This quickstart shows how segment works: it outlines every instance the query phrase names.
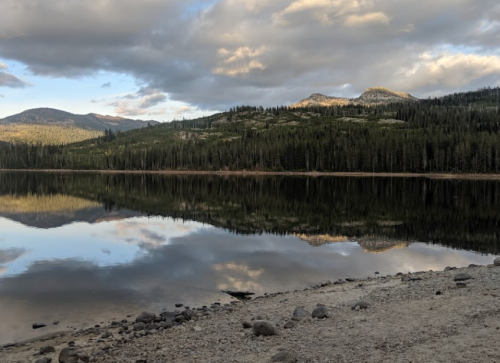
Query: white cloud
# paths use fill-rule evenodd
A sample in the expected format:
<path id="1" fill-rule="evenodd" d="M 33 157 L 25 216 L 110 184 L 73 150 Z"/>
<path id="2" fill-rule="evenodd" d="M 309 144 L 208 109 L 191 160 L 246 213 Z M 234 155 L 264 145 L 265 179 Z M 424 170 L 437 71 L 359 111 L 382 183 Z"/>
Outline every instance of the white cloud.
<path id="1" fill-rule="evenodd" d="M 387 15 L 382 12 L 376 12 L 374 13 L 370 13 L 359 15 L 358 14 L 350 15 L 345 19 L 345 24 L 349 26 L 357 26 L 369 24 L 377 24 L 375 23 L 384 24 L 389 24 L 390 19 Z"/>

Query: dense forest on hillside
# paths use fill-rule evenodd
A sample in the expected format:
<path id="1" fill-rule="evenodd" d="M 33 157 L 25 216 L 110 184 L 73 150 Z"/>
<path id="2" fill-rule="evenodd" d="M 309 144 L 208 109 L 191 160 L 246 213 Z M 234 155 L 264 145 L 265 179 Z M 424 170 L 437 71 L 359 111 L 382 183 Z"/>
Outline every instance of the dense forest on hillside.
<path id="1" fill-rule="evenodd" d="M 472 92 L 455 94 L 440 98 L 370 106 L 352 105 L 329 107 L 288 108 L 284 107 L 269 108 L 241 106 L 220 114 L 193 120 L 171 122 L 117 134 L 110 132 L 99 138 L 65 146 L 52 146 L 13 144 L 0 147 L 0 168 L 107 169 L 148 170 L 237 170 L 367 172 L 439 172 L 462 173 L 500 173 L 500 88 L 488 88 Z"/>
<path id="2" fill-rule="evenodd" d="M 500 183 L 492 181 L 466 181 L 393 178 L 341 178 L 296 176 L 292 177 L 274 176 L 258 177 L 176 176 L 126 174 L 42 173 L 4 172 L 0 174 L 0 203 L 17 201 L 16 210 L 27 214 L 15 216 L 25 223 L 30 220 L 40 223 L 48 215 L 57 220 L 63 212 L 69 216 L 67 198 L 79 198 L 78 205 L 83 209 L 99 202 L 105 210 L 116 215 L 133 216 L 132 210 L 146 215 L 170 217 L 207 223 L 241 234 L 268 233 L 301 235 L 305 239 L 316 236 L 326 237 L 325 241 L 354 240 L 370 248 L 415 241 L 438 243 L 461 249 L 468 249 L 480 252 L 497 253 L 500 249 L 500 221 L 498 211 L 500 200 Z M 105 220 L 105 216 L 95 212 L 75 214 L 75 221 L 86 215 L 93 224 L 97 215 Z M 51 207 L 56 216 L 38 203 L 46 204 L 52 199 L 50 205 L 60 204 L 60 210 Z M 0 207 L 0 216 L 4 211 Z M 12 218 L 12 213 L 5 216 Z"/>

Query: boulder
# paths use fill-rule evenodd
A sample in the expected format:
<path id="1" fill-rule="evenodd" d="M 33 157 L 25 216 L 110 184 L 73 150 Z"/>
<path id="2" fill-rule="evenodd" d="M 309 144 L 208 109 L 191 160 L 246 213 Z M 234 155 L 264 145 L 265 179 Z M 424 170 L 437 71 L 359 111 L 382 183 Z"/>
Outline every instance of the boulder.
<path id="1" fill-rule="evenodd" d="M 322 306 L 315 308 L 312 313 L 312 317 L 315 318 L 321 319 L 330 317 L 329 316 L 329 312 L 328 310 L 325 306 Z"/>
<path id="2" fill-rule="evenodd" d="M 255 336 L 268 336 L 277 335 L 278 333 L 277 329 L 274 324 L 268 321 L 262 320 L 258 320 L 254 322 L 253 327 L 253 332 Z"/>
<path id="3" fill-rule="evenodd" d="M 154 321 L 156 318 L 156 314 L 148 312 L 143 312 L 138 316 L 136 317 L 135 321 L 138 322 L 148 323 Z"/>
<path id="4" fill-rule="evenodd" d="M 500 266 L 500 256 L 498 259 L 497 257 L 494 261 L 494 265 L 496 266 Z"/>

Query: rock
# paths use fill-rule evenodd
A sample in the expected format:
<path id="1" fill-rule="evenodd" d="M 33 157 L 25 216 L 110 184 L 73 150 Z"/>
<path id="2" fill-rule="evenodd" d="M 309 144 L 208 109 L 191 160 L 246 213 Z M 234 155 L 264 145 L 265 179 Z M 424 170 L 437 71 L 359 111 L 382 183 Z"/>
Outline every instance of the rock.
<path id="1" fill-rule="evenodd" d="M 246 329 L 252 328 L 252 324 L 251 323 L 247 321 L 243 321 L 242 324 L 243 328 Z"/>
<path id="2" fill-rule="evenodd" d="M 134 331 L 138 331 L 145 330 L 146 328 L 146 324 L 142 322 L 137 322 L 139 323 L 135 323 L 133 329 Z"/>
<path id="3" fill-rule="evenodd" d="M 32 326 L 33 329 L 37 329 L 41 328 L 46 327 L 46 324 L 42 323 L 33 323 Z"/>
<path id="4" fill-rule="evenodd" d="M 352 311 L 353 310 L 367 309 L 369 306 L 369 304 L 367 302 L 363 301 L 359 301 L 355 303 L 351 306 Z"/>
<path id="5" fill-rule="evenodd" d="M 200 328 L 202 327 L 196 326 L 192 329 L 197 332 L 200 332 L 204 329 Z"/>
<path id="6" fill-rule="evenodd" d="M 300 319 L 309 317 L 311 314 L 302 307 L 296 307 L 296 308 L 293 313 L 293 317 L 296 318 Z"/>
<path id="7" fill-rule="evenodd" d="M 312 317 L 315 318 L 321 319 L 330 317 L 329 316 L 329 312 L 328 310 L 325 306 L 321 306 L 314 309 L 312 313 Z"/>
<path id="8" fill-rule="evenodd" d="M 101 336 L 102 339 L 106 339 L 112 337 L 113 337 L 112 333 L 108 332 L 104 332 Z"/>
<path id="9" fill-rule="evenodd" d="M 455 267 L 451 267 L 449 266 L 445 268 L 444 270 L 445 272 L 448 271 L 454 270 L 458 269 Z"/>
<path id="10" fill-rule="evenodd" d="M 462 282 L 457 282 L 456 284 L 457 288 L 466 288 L 467 286 L 467 284 Z"/>
<path id="11" fill-rule="evenodd" d="M 176 307 L 178 308 L 183 307 L 183 304 L 181 303 L 176 303 L 175 306 Z"/>
<path id="12" fill-rule="evenodd" d="M 345 280 L 348 282 L 354 282 L 358 280 L 355 278 L 346 278 Z"/>
<path id="13" fill-rule="evenodd" d="M 185 320 L 190 320 L 194 317 L 195 313 L 194 311 L 190 310 L 184 310 L 182 313 L 183 317 L 184 315 Z"/>
<path id="14" fill-rule="evenodd" d="M 180 323 L 181 323 L 185 321 L 185 317 L 181 314 L 182 315 L 177 315 L 175 318 L 175 322 Z"/>
<path id="15" fill-rule="evenodd" d="M 381 274 L 377 271 L 376 270 L 374 274 L 378 275 Z"/>
<path id="16" fill-rule="evenodd" d="M 36 362 L 34 363 L 50 363 L 52 362 L 52 358 L 46 357 L 36 360 Z"/>
<path id="17" fill-rule="evenodd" d="M 54 353 L 56 352 L 55 348 L 52 346 L 43 346 L 45 347 L 41 347 L 39 352 L 43 355 L 45 354 Z"/>
<path id="18" fill-rule="evenodd" d="M 437 292 L 436 290 L 436 295 L 442 295 L 442 292 L 438 290 Z"/>
<path id="19" fill-rule="evenodd" d="M 470 264 L 469 263 L 468 268 L 477 268 L 481 266 L 474 264 Z"/>
<path id="20" fill-rule="evenodd" d="M 330 285 L 331 285 L 331 281 L 327 280 L 323 281 L 320 283 L 321 288 L 322 287 L 326 287 Z"/>
<path id="21" fill-rule="evenodd" d="M 275 355 L 271 358 L 271 362 L 288 363 L 296 363 L 298 360 L 297 354 L 293 352 L 283 351 L 281 351 Z"/>
<path id="22" fill-rule="evenodd" d="M 86 355 L 79 352 L 76 348 L 69 347 L 67 348 L 63 348 L 60 353 L 59 356 L 59 363 L 75 363 L 88 362 L 90 358 Z"/>
<path id="23" fill-rule="evenodd" d="M 250 299 L 250 295 L 255 295 L 255 293 L 247 291 L 235 291 L 225 290 L 221 290 L 221 292 L 228 294 L 238 299 L 245 300 Z"/>
<path id="24" fill-rule="evenodd" d="M 498 259 L 497 257 L 494 261 L 494 265 L 496 266 L 500 266 L 500 256 Z"/>
<path id="25" fill-rule="evenodd" d="M 148 312 L 143 312 L 138 316 L 136 317 L 135 321 L 138 322 L 148 323 L 154 321 L 156 318 L 156 314 Z"/>
<path id="26" fill-rule="evenodd" d="M 274 324 L 268 321 L 263 320 L 259 320 L 254 322 L 253 327 L 253 332 L 255 336 L 268 336 L 277 335 L 278 333 L 277 329 Z"/>
<path id="27" fill-rule="evenodd" d="M 284 325 L 284 329 L 291 329 L 295 328 L 296 325 L 295 324 L 293 321 L 289 321 Z"/>
<path id="28" fill-rule="evenodd" d="M 468 280 L 472 278 L 472 276 L 466 273 L 460 273 L 456 275 L 455 274 L 454 281 L 464 281 Z"/>

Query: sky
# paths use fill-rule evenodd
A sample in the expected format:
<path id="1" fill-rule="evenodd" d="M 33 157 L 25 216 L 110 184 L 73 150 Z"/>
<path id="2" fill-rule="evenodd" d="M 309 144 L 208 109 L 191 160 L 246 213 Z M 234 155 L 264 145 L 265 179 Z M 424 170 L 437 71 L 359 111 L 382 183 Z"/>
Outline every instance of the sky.
<path id="1" fill-rule="evenodd" d="M 500 86 L 500 2 L 492 0 L 185 0 L 1 0 L 0 23 L 0 118 L 37 107 L 52 107 L 79 114 L 94 113 L 150 120 L 166 121 L 208 115 L 238 105 L 289 105 L 315 93 L 354 98 L 370 87 L 381 86 L 423 98 L 491 86 Z"/>

